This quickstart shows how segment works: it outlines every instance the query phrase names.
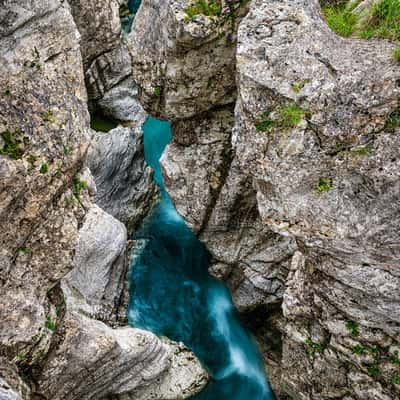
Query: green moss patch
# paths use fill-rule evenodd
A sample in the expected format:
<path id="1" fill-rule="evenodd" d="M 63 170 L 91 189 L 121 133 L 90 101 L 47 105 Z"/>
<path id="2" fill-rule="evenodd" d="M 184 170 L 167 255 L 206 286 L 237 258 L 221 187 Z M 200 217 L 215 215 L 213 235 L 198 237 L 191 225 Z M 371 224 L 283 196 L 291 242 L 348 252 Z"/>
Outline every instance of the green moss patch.
<path id="1" fill-rule="evenodd" d="M 212 17 L 216 16 L 220 16 L 222 9 L 220 1 L 216 0 L 196 0 L 195 2 L 187 7 L 185 11 L 189 18 L 192 19 L 201 14 L 206 16 L 210 16 Z"/>

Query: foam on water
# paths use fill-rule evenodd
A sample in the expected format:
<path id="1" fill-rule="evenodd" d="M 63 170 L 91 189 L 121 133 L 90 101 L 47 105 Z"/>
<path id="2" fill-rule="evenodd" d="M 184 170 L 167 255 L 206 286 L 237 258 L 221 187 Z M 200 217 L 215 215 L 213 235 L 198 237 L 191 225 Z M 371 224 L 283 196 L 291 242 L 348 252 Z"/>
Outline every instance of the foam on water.
<path id="1" fill-rule="evenodd" d="M 143 126 L 145 154 L 146 161 L 154 170 L 154 179 L 161 191 L 161 199 L 136 235 L 136 239 L 144 239 L 142 249 L 132 257 L 132 263 L 130 275 L 130 300 L 128 316 L 131 325 L 150 330 L 159 335 L 164 335 L 174 340 L 183 342 L 194 352 L 211 376 L 211 380 L 205 390 L 193 399 L 200 400 L 270 400 L 274 398 L 265 376 L 263 364 L 257 348 L 248 332 L 242 327 L 228 291 L 223 285 L 208 274 L 209 255 L 205 247 L 190 230 L 177 212 L 164 188 L 159 160 L 165 147 L 171 139 L 170 123 L 149 117 Z"/>

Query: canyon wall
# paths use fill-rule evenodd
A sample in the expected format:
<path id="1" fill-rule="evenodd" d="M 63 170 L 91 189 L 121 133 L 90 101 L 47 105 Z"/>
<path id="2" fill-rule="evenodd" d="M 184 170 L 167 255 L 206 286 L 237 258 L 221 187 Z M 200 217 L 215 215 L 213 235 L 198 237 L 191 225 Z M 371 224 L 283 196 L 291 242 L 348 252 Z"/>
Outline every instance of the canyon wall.
<path id="1" fill-rule="evenodd" d="M 208 378 L 195 357 L 181 345 L 160 339 L 151 333 L 126 326 L 123 303 L 128 264 L 127 239 L 151 206 L 155 193 L 150 171 L 144 161 L 141 125 L 146 116 L 135 98 L 136 88 L 130 75 L 130 57 L 124 46 L 119 17 L 119 3 L 113 1 L 68 3 L 56 0 L 10 1 L 0 10 L 0 201 L 0 399 L 129 399 L 181 399 L 199 391 Z M 108 134 L 90 130 L 88 106 L 126 122 Z"/>
<path id="2" fill-rule="evenodd" d="M 326 26 L 318 1 L 289 1 L 255 0 L 250 3 L 222 2 L 219 11 L 193 11 L 193 2 L 144 0 L 128 41 L 133 60 L 133 74 L 140 87 L 139 96 L 148 111 L 173 121 L 173 140 L 161 159 L 166 187 L 177 209 L 207 246 L 213 258 L 211 272 L 226 282 L 244 320 L 253 331 L 265 356 L 271 382 L 280 399 L 393 399 L 398 397 L 400 305 L 399 299 L 400 287 L 398 232 L 399 220 L 399 127 L 391 122 L 399 112 L 400 68 L 391 55 L 396 45 L 384 40 L 346 39 L 339 37 Z"/>

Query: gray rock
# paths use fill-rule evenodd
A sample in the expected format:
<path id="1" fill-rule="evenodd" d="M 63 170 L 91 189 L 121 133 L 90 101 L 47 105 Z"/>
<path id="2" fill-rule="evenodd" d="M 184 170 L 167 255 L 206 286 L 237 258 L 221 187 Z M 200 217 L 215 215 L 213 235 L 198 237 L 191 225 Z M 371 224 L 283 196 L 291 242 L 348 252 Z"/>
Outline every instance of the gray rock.
<path id="1" fill-rule="evenodd" d="M 143 390 L 147 387 L 160 387 L 166 391 L 154 399 L 165 399 L 171 392 L 180 394 L 185 392 L 191 395 L 195 394 L 205 383 L 204 373 L 197 360 L 192 356 L 186 356 L 186 361 L 191 367 L 179 365 L 175 367 L 189 373 L 183 382 L 178 382 L 172 378 L 177 371 L 170 372 L 173 355 L 172 348 L 164 344 L 154 335 L 148 332 L 128 327 L 112 329 L 100 322 L 68 310 L 63 322 L 63 327 L 66 331 L 63 341 L 51 352 L 39 378 L 39 383 L 46 397 L 59 400 L 78 399 L 84 400 L 113 398 L 136 391 Z M 182 397 L 172 397 L 177 399 Z"/>
<path id="2" fill-rule="evenodd" d="M 137 99 L 138 94 L 138 90 L 137 86 L 132 79 L 128 78 L 105 93 L 98 103 L 105 115 L 108 115 L 121 121 L 131 121 L 139 126 L 142 124 L 146 116 L 144 111 Z"/>
<path id="3" fill-rule="evenodd" d="M 279 234 L 294 237 L 301 245 L 301 253 L 293 261 L 284 297 L 283 310 L 286 318 L 282 365 L 284 386 L 294 399 L 341 398 L 346 394 L 358 399 L 396 397 L 395 389 L 386 383 L 382 372 L 367 380 L 361 392 L 349 377 L 353 374 L 369 375 L 367 367 L 354 361 L 356 357 L 351 350 L 356 344 L 352 343 L 340 348 L 333 344 L 342 336 L 353 337 L 358 342 L 373 344 L 377 334 L 381 335 L 382 355 L 376 358 L 377 368 L 383 370 L 388 346 L 399 332 L 398 270 L 399 248 L 395 245 L 399 222 L 398 202 L 400 185 L 398 170 L 398 135 L 391 133 L 385 121 L 398 108 L 400 68 L 392 62 L 391 53 L 394 46 L 386 41 L 370 41 L 339 38 L 326 27 L 317 1 L 275 2 L 255 1 L 239 28 L 237 57 L 239 96 L 236 109 L 235 150 L 241 168 L 250 171 L 256 185 L 258 207 L 263 223 Z M 292 126 L 283 126 L 279 116 L 289 104 L 303 117 Z M 260 122 L 268 116 L 274 125 L 271 130 L 260 131 Z"/>
<path id="4" fill-rule="evenodd" d="M 78 310 L 94 318 L 109 321 L 116 318 L 116 311 L 118 307 L 127 269 L 126 247 L 127 235 L 125 226 L 120 222 L 94 204 L 86 215 L 80 230 L 74 258 L 75 267 L 64 279 L 66 290 L 70 290 L 74 293 L 66 298 L 76 300 L 70 304 L 70 308 Z"/>
<path id="5" fill-rule="evenodd" d="M 90 149 L 88 154 L 87 163 L 95 179 L 97 190 L 95 202 L 107 212 L 127 225 L 129 231 L 132 231 L 147 213 L 152 203 L 155 192 L 155 187 L 152 181 L 151 169 L 145 165 L 142 133 L 140 123 L 136 128 L 130 128 L 118 127 L 107 133 L 98 132 L 94 133 Z"/>
<path id="6" fill-rule="evenodd" d="M 236 34 L 236 25 L 246 11 L 246 6 L 241 6 L 240 1 L 222 2 L 221 15 L 212 17 L 200 14 L 191 19 L 185 11 L 190 4 L 187 0 L 160 1 L 144 0 L 135 19 L 132 31 L 128 38 L 128 44 L 132 58 L 133 76 L 140 87 L 140 100 L 146 110 L 169 120 L 176 120 L 195 116 L 216 106 L 233 103 L 235 98 L 235 68 L 234 63 Z"/>

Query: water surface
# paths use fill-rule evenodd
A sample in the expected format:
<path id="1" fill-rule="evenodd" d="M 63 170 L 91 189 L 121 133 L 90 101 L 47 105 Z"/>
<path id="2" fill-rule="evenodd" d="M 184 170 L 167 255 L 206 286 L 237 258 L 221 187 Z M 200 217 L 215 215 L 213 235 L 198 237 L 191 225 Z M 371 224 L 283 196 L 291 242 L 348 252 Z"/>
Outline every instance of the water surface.
<path id="1" fill-rule="evenodd" d="M 131 259 L 129 321 L 131 325 L 142 328 L 184 343 L 194 352 L 211 376 L 210 384 L 199 394 L 193 398 L 197 400 L 270 400 L 274 398 L 266 379 L 260 355 L 250 335 L 241 325 L 229 293 L 222 283 L 208 275 L 209 255 L 205 247 L 190 230 L 177 212 L 164 188 L 159 160 L 165 147 L 171 139 L 170 123 L 149 117 L 143 126 L 145 154 L 146 161 L 154 170 L 154 179 L 161 190 L 161 199 L 136 235 L 136 239 L 144 239 L 145 246 L 140 253 Z"/>

